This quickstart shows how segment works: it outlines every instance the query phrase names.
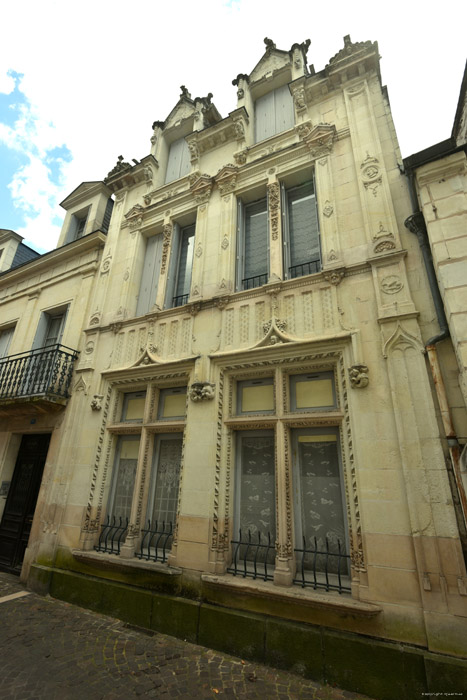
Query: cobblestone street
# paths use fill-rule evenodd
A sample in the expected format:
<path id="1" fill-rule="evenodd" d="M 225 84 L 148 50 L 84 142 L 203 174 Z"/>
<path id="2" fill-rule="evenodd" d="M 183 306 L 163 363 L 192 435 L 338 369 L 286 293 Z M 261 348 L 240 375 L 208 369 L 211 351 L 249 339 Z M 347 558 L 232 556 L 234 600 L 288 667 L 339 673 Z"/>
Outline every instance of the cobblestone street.
<path id="1" fill-rule="evenodd" d="M 124 623 L 51 598 L 46 598 L 27 592 L 16 577 L 0 572 L 0 644 L 2 652 L 0 688 L 0 700 L 115 700 L 126 698 L 177 698 L 195 700 L 199 698 L 251 698 L 317 700 L 336 700 L 365 698 L 361 695 L 305 680 L 291 674 L 239 659 L 164 635 L 132 628 Z"/>

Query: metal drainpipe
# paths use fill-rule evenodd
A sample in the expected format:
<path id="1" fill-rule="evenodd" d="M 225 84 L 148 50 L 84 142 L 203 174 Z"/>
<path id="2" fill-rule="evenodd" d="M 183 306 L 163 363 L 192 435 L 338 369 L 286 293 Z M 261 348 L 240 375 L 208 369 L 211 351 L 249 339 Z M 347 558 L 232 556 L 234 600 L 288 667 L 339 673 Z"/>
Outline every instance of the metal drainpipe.
<path id="1" fill-rule="evenodd" d="M 417 211 L 405 220 L 404 224 L 411 232 L 416 234 L 421 250 L 440 329 L 440 333 L 429 339 L 425 345 L 441 414 L 442 421 L 447 442 L 455 481 L 459 498 L 464 527 L 467 531 L 467 497 L 462 479 L 460 468 L 460 446 L 454 428 L 447 398 L 446 390 L 441 372 L 436 344 L 450 335 L 449 329 L 434 269 L 424 217 L 421 211 Z M 410 194 L 414 210 L 418 203 L 416 197 L 413 180 L 413 174 L 410 170 L 407 174 L 409 182 Z M 464 556 L 467 557 L 467 544 L 462 537 Z"/>

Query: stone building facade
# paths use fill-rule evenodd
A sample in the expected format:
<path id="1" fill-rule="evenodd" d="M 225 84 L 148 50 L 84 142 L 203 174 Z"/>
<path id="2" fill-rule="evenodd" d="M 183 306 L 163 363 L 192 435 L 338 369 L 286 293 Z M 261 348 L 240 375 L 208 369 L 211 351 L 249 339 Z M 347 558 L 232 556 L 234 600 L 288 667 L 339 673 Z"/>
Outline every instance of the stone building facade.
<path id="1" fill-rule="evenodd" d="M 436 689 L 440 668 L 456 684 L 465 674 L 466 645 L 467 583 L 462 540 L 462 515 L 446 464 L 450 456 L 425 355 L 425 341 L 440 332 L 418 242 L 403 224 L 413 210 L 385 90 L 381 84 L 377 43 L 345 40 L 344 46 L 319 73 L 306 63 L 309 41 L 281 51 L 268 38 L 264 55 L 250 73 L 236 76 L 237 107 L 223 119 L 209 96 L 193 99 L 184 85 L 179 100 L 164 122 L 154 122 L 150 155 L 131 164 L 120 158 L 103 183 L 84 183 L 63 203 L 68 211 L 57 250 L 48 256 L 72 254 L 78 268 L 84 259 L 79 247 L 88 243 L 93 256 L 81 303 L 70 309 L 70 345 L 80 351 L 66 408 L 39 430 L 54 435 L 21 573 L 31 586 L 146 626 L 241 654 L 263 658 L 377 697 L 414 697 L 414 693 Z M 456 348 L 446 342 L 443 351 L 447 395 L 458 435 L 467 435 L 467 419 L 456 372 Z M 11 441 L 27 427 L 4 421 L 4 453 L 14 460 Z M 54 284 L 59 288 L 67 282 L 54 268 Z"/>

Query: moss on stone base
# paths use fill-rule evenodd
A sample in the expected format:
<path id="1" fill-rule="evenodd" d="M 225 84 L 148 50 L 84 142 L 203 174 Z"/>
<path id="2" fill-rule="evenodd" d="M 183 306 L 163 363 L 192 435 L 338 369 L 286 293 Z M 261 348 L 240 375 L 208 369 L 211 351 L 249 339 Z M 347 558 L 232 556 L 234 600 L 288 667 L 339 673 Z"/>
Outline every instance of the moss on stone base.
<path id="1" fill-rule="evenodd" d="M 426 693 L 467 692 L 467 661 L 425 651 L 417 647 L 382 641 L 360 634 L 332 630 L 325 626 L 289 621 L 273 616 L 253 613 L 185 598 L 68 570 L 53 569 L 35 564 L 31 568 L 28 584 L 39 592 L 47 592 L 48 588 L 53 596 L 118 618 L 139 626 L 169 634 L 215 649 L 288 669 L 314 680 L 336 684 L 345 689 L 363 693 L 379 700 L 412 700 Z"/>

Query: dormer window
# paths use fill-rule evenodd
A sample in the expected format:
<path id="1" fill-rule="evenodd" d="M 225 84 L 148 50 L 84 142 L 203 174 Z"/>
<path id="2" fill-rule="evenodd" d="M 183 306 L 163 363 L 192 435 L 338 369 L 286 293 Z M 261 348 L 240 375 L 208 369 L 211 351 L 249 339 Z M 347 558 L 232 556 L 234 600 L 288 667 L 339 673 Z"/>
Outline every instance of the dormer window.
<path id="1" fill-rule="evenodd" d="M 67 237 L 67 242 L 71 242 L 80 238 L 84 235 L 88 218 L 90 207 L 83 210 L 72 215 Z"/>
<path id="2" fill-rule="evenodd" d="M 190 154 L 189 149 L 184 137 L 183 137 L 171 143 L 169 153 L 166 174 L 165 183 L 168 183 L 187 175 L 190 169 Z"/>
<path id="3" fill-rule="evenodd" d="M 286 84 L 258 98 L 255 103 L 255 135 L 256 143 L 294 127 L 294 115 L 293 100 L 287 84 Z"/>

